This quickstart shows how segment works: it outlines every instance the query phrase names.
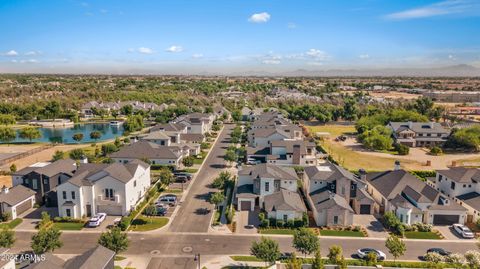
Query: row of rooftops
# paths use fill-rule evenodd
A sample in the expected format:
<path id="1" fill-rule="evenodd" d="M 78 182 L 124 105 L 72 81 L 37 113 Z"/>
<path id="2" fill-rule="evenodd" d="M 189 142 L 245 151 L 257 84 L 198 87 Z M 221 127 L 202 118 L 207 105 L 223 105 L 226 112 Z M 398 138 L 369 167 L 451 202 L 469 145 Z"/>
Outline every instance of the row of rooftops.
<path id="1" fill-rule="evenodd" d="M 169 105 L 164 103 L 159 105 L 150 102 L 130 101 L 108 102 L 91 101 L 86 103 L 82 106 L 82 110 L 89 109 L 98 109 L 115 110 L 119 110 L 123 107 L 128 105 L 132 106 L 134 110 L 157 111 L 162 111 L 170 107 L 174 107 L 175 105 L 174 103 Z"/>

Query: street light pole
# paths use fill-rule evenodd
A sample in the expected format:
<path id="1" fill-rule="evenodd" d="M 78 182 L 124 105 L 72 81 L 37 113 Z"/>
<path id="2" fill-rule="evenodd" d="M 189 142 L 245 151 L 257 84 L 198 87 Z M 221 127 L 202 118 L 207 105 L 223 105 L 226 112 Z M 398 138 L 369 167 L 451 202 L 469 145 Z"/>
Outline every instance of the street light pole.
<path id="1" fill-rule="evenodd" d="M 199 254 L 195 254 L 194 259 L 194 261 L 198 262 L 197 263 L 198 269 L 201 269 L 201 262 L 200 257 L 202 256 L 198 253 Z"/>

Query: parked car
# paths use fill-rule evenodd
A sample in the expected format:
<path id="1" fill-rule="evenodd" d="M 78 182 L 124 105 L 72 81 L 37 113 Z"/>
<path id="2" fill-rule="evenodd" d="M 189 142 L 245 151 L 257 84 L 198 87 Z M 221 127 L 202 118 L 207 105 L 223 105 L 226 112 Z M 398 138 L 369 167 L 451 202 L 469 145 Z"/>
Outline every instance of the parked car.
<path id="1" fill-rule="evenodd" d="M 246 230 L 247 229 L 252 229 L 256 227 L 252 224 L 247 224 L 249 225 L 245 225 Z"/>
<path id="2" fill-rule="evenodd" d="M 156 207 L 157 211 L 156 215 L 159 216 L 165 216 L 167 212 L 167 209 L 163 207 L 158 207 L 158 206 Z"/>
<path id="3" fill-rule="evenodd" d="M 474 234 L 473 233 L 469 228 L 462 224 L 453 224 L 453 228 L 461 237 L 471 239 L 469 238 L 474 238 Z"/>
<path id="4" fill-rule="evenodd" d="M 357 254 L 359 258 L 364 259 L 368 256 L 368 254 L 373 252 L 374 253 L 377 255 L 377 260 L 381 261 L 386 259 L 386 254 L 379 250 L 378 250 L 371 248 L 360 248 L 362 249 L 358 249 Z"/>
<path id="5" fill-rule="evenodd" d="M 444 250 L 446 249 L 441 248 L 431 248 L 427 250 L 427 254 L 430 253 L 437 253 L 443 256 L 449 256 L 452 252 Z"/>
<path id="6" fill-rule="evenodd" d="M 177 201 L 177 197 L 173 195 L 165 195 L 158 198 L 160 199 L 156 200 L 159 201 L 161 203 L 166 203 L 170 206 L 175 206 Z"/>
<path id="7" fill-rule="evenodd" d="M 180 176 L 184 176 L 187 177 L 188 180 L 191 180 L 192 179 L 192 175 L 190 173 L 184 172 L 173 172 L 173 175 L 176 177 Z"/>
<path id="8" fill-rule="evenodd" d="M 185 183 L 189 180 L 188 179 L 186 176 L 176 176 L 175 180 L 176 182 Z"/>
<path id="9" fill-rule="evenodd" d="M 163 208 L 167 209 L 169 208 L 169 204 L 164 202 L 158 201 L 157 199 L 157 203 L 156 201 L 155 205 L 158 209 L 159 208 Z"/>
<path id="10" fill-rule="evenodd" d="M 89 220 L 89 227 L 96 227 L 100 226 L 100 225 L 105 219 L 107 215 L 106 213 L 99 213 L 95 215 Z"/>
<path id="11" fill-rule="evenodd" d="M 248 158 L 246 164 L 250 165 L 254 165 L 259 164 L 262 162 L 260 161 L 252 158 Z"/>
<path id="12" fill-rule="evenodd" d="M 282 260 L 286 260 L 292 258 L 293 254 L 290 252 L 284 252 L 280 254 L 280 259 Z"/>

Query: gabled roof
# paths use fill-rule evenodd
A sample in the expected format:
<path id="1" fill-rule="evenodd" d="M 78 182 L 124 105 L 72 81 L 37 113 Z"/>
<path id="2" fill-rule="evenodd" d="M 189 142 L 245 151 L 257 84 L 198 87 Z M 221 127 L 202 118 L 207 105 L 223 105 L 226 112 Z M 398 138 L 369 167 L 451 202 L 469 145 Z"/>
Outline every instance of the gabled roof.
<path id="1" fill-rule="evenodd" d="M 170 140 L 170 136 L 169 136 L 163 131 L 153 131 L 155 132 L 151 132 L 143 136 L 141 136 L 141 139 L 146 140 Z"/>
<path id="2" fill-rule="evenodd" d="M 76 161 L 69 159 L 61 159 L 63 160 L 58 160 L 54 162 L 47 165 L 41 166 L 36 167 L 32 166 L 24 168 L 16 172 L 15 175 L 25 175 L 33 172 L 50 177 L 54 176 L 61 173 L 65 174 L 70 175 L 76 170 Z"/>
<path id="3" fill-rule="evenodd" d="M 405 208 L 408 209 L 412 209 L 412 212 L 417 214 L 421 214 L 423 213 L 421 209 L 418 208 L 411 203 L 404 197 L 402 195 L 398 194 L 396 197 L 389 201 L 397 207 Z"/>
<path id="4" fill-rule="evenodd" d="M 341 196 L 337 194 L 331 192 L 323 188 L 311 193 L 310 194 L 313 204 L 314 207 L 319 211 L 337 206 L 349 211 L 353 213 L 353 209 L 352 209 L 347 201 Z"/>
<path id="5" fill-rule="evenodd" d="M 5 192 L 0 193 L 0 203 L 5 203 L 9 205 L 10 206 L 14 206 L 23 201 L 35 195 L 37 193 L 36 192 L 22 185 L 18 185 L 14 187 L 13 187 L 8 190 L 8 193 L 3 193 Z"/>
<path id="6" fill-rule="evenodd" d="M 330 162 L 326 162 L 326 163 L 321 165 L 315 166 L 309 166 L 304 168 L 305 173 L 310 180 L 324 180 L 328 181 L 333 180 L 340 178 L 346 178 L 352 180 L 355 178 L 354 174 L 346 170 L 342 167 L 334 164 Z"/>
<path id="7" fill-rule="evenodd" d="M 100 245 L 98 245 L 94 248 L 89 250 L 84 253 L 69 260 L 65 263 L 64 268 L 67 269 L 75 269 L 106 268 L 107 264 L 114 258 L 115 252 Z"/>
<path id="8" fill-rule="evenodd" d="M 456 167 L 452 167 L 452 168 L 445 170 L 439 170 L 436 172 L 456 182 L 461 183 L 472 183 L 472 181 L 480 182 L 480 169 L 474 168 Z"/>
<path id="9" fill-rule="evenodd" d="M 279 191 L 272 194 L 264 196 L 264 202 L 265 210 L 268 211 L 286 210 L 287 211 L 297 211 L 306 212 L 306 208 L 304 203 L 302 199 L 298 193 L 290 191 L 286 189 L 281 188 Z"/>
<path id="10" fill-rule="evenodd" d="M 305 154 L 307 152 L 307 148 L 313 148 L 316 146 L 314 142 L 310 141 L 300 140 L 274 140 L 276 141 L 271 141 L 271 147 L 283 147 L 285 148 L 287 153 L 293 153 L 293 150 L 295 146 L 299 146 L 300 148 L 300 152 Z"/>
<path id="11" fill-rule="evenodd" d="M 188 142 L 191 141 L 203 141 L 205 137 L 203 134 L 195 133 L 181 133 L 180 135 L 180 139 Z"/>
<path id="12" fill-rule="evenodd" d="M 294 169 L 290 167 L 286 167 L 278 166 L 271 164 L 264 163 L 246 167 L 239 171 L 239 175 L 249 175 L 253 178 L 271 178 L 283 180 L 298 180 L 298 177 Z"/>
<path id="13" fill-rule="evenodd" d="M 447 134 L 450 132 L 444 128 L 440 123 L 432 122 L 391 122 L 389 123 L 393 130 L 398 133 L 399 132 L 406 130 L 411 130 L 417 133 L 442 133 Z"/>
<path id="14" fill-rule="evenodd" d="M 367 177 L 367 182 L 369 183 L 379 192 L 387 199 L 392 199 L 398 194 L 399 194 L 408 186 L 413 189 L 422 192 L 427 185 L 427 184 L 421 181 L 417 178 L 403 169 L 388 171 L 382 172 L 368 173 L 366 177 Z M 427 196 L 431 198 L 434 193 L 439 193 L 435 190 L 426 189 L 422 195 Z"/>
<path id="15" fill-rule="evenodd" d="M 159 124 L 155 126 L 153 126 L 150 130 L 150 132 L 161 131 L 181 131 L 185 129 L 187 127 L 181 123 L 167 123 L 165 124 Z"/>
<path id="16" fill-rule="evenodd" d="M 64 269 L 65 260 L 59 258 L 51 253 L 45 253 L 45 259 L 38 262 L 31 263 L 27 268 L 28 269 Z"/>
<path id="17" fill-rule="evenodd" d="M 145 141 L 140 141 L 136 142 L 122 148 L 116 152 L 111 154 L 110 157 L 115 158 L 124 158 L 145 159 L 143 158 L 150 159 L 178 159 L 181 155 L 180 153 L 174 152 L 172 147 L 163 146 L 153 143 L 143 140 Z"/>

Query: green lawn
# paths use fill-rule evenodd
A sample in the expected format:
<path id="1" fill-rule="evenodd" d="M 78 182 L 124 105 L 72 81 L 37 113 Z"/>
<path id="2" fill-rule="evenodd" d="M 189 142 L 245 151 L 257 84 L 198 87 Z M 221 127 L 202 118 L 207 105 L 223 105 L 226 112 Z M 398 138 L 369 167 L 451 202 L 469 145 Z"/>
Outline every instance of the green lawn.
<path id="1" fill-rule="evenodd" d="M 61 230 L 79 230 L 83 229 L 83 228 L 85 224 L 82 222 L 79 223 L 75 222 L 56 222 L 55 221 L 54 226 Z"/>
<path id="2" fill-rule="evenodd" d="M 442 239 L 439 235 L 433 232 L 420 232 L 412 231 L 408 231 L 406 232 L 405 233 L 405 237 L 409 239 L 432 239 L 437 240 Z"/>
<path id="3" fill-rule="evenodd" d="M 17 218 L 7 223 L 0 223 L 0 229 L 6 227 L 11 228 L 9 229 L 13 229 L 21 223 L 22 223 L 23 219 L 19 218 Z"/>
<path id="4" fill-rule="evenodd" d="M 342 230 L 344 231 L 328 230 L 321 230 L 320 233 L 321 236 L 334 236 L 353 237 L 365 237 L 365 235 L 360 231 L 350 231 Z"/>
<path id="5" fill-rule="evenodd" d="M 141 215 L 136 218 L 136 219 L 132 221 L 130 228 L 131 231 L 149 231 L 161 228 L 167 224 L 169 219 L 165 217 L 148 217 Z"/>
<path id="6" fill-rule="evenodd" d="M 195 174 L 193 173 L 195 173 L 199 170 L 198 169 L 192 168 L 187 168 L 183 170 L 187 173 Z"/>
<path id="7" fill-rule="evenodd" d="M 289 235 L 293 235 L 295 231 L 294 229 L 260 229 L 259 232 L 261 234 L 276 234 Z"/>
<path id="8" fill-rule="evenodd" d="M 230 256 L 231 259 L 235 261 L 248 262 L 262 262 L 262 260 L 257 258 L 254 256 Z"/>

